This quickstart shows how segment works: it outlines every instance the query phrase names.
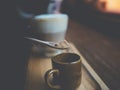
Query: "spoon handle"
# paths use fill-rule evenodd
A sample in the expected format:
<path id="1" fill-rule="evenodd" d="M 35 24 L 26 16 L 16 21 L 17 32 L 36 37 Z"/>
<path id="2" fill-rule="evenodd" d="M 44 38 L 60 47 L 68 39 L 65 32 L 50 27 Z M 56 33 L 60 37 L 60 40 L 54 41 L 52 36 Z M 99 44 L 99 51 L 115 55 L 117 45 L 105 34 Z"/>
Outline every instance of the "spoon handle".
<path id="1" fill-rule="evenodd" d="M 65 45 L 64 47 L 58 43 L 51 42 L 43 41 L 38 39 L 27 37 L 23 37 L 25 38 L 39 43 L 44 44 L 52 48 L 59 49 L 68 49 L 68 45 L 64 42 L 61 43 L 65 43 L 66 47 Z"/>
<path id="2" fill-rule="evenodd" d="M 50 42 L 44 41 L 38 39 L 27 37 L 24 38 L 37 42 L 38 43 L 39 43 L 49 46 L 49 47 L 59 49 L 58 46 L 57 48 L 54 42 Z"/>
<path id="3" fill-rule="evenodd" d="M 37 39 L 28 37 L 24 37 L 24 38 L 34 41 L 44 44 L 48 44 L 50 43 Z"/>
<path id="4" fill-rule="evenodd" d="M 48 11 L 47 9 L 48 14 L 59 14 L 60 12 L 61 4 L 63 0 L 50 0 L 48 7 Z"/>

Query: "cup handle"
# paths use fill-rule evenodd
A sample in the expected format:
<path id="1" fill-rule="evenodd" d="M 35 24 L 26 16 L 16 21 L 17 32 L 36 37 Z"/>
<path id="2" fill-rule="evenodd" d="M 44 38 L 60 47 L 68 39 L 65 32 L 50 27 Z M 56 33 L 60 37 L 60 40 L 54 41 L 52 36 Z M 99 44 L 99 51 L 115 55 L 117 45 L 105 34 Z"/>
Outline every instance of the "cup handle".
<path id="1" fill-rule="evenodd" d="M 62 87 L 59 85 L 54 85 L 50 83 L 50 77 L 54 74 L 58 75 L 59 77 L 59 70 L 57 69 L 52 69 L 48 70 L 45 74 L 45 82 L 50 88 L 55 89 L 60 89 Z"/>

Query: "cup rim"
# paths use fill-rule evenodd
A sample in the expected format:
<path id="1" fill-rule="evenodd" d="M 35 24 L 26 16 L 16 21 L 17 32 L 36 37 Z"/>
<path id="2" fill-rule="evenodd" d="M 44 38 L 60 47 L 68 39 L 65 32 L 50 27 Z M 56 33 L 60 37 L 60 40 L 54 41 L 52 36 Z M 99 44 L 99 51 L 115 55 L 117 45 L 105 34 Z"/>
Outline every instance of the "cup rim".
<path id="1" fill-rule="evenodd" d="M 69 16 L 66 14 L 40 14 L 42 15 L 38 15 L 34 16 L 34 19 L 37 20 L 48 19 L 52 19 L 57 18 L 58 20 L 58 17 L 61 18 L 65 17 L 66 18 Z"/>
<path id="2" fill-rule="evenodd" d="M 62 53 L 60 54 L 59 54 L 55 56 L 54 56 L 51 58 L 53 62 L 60 64 L 70 65 L 68 64 L 72 65 L 70 64 L 75 64 L 79 62 L 81 62 L 81 58 L 80 55 L 79 55 L 75 53 Z M 73 55 L 77 58 L 76 59 L 75 61 L 68 62 L 64 62 L 54 59 L 57 58 L 58 58 L 63 55 L 69 55 L 67 54 Z"/>

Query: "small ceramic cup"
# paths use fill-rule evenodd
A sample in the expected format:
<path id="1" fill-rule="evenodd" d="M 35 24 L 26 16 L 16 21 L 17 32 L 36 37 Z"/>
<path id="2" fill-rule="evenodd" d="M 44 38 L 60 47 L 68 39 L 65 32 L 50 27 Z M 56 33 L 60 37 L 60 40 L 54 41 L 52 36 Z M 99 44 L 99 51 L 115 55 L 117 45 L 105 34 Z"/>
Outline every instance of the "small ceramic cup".
<path id="1" fill-rule="evenodd" d="M 52 66 L 53 68 L 47 71 L 45 75 L 45 81 L 48 87 L 49 87 L 56 90 L 56 89 L 61 90 L 75 90 L 80 86 L 81 82 L 81 60 L 79 55 L 74 53 L 61 53 L 63 54 L 59 54 L 53 57 L 52 58 Z M 52 81 L 51 79 L 52 77 Z"/>

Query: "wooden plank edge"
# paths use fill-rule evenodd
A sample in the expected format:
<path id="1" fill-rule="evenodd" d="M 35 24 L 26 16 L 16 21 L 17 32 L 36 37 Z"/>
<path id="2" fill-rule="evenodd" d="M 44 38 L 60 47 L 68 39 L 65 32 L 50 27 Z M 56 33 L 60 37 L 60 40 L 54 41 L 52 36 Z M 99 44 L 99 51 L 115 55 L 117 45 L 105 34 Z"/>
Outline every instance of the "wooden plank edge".
<path id="1" fill-rule="evenodd" d="M 70 46 L 72 50 L 73 51 L 81 56 L 82 63 L 86 68 L 86 69 L 91 72 L 89 72 L 91 75 L 97 82 L 100 86 L 101 88 L 101 90 L 110 90 L 104 82 L 94 70 L 88 63 L 87 61 L 80 52 L 81 51 L 78 51 L 74 44 L 70 43 Z"/>

